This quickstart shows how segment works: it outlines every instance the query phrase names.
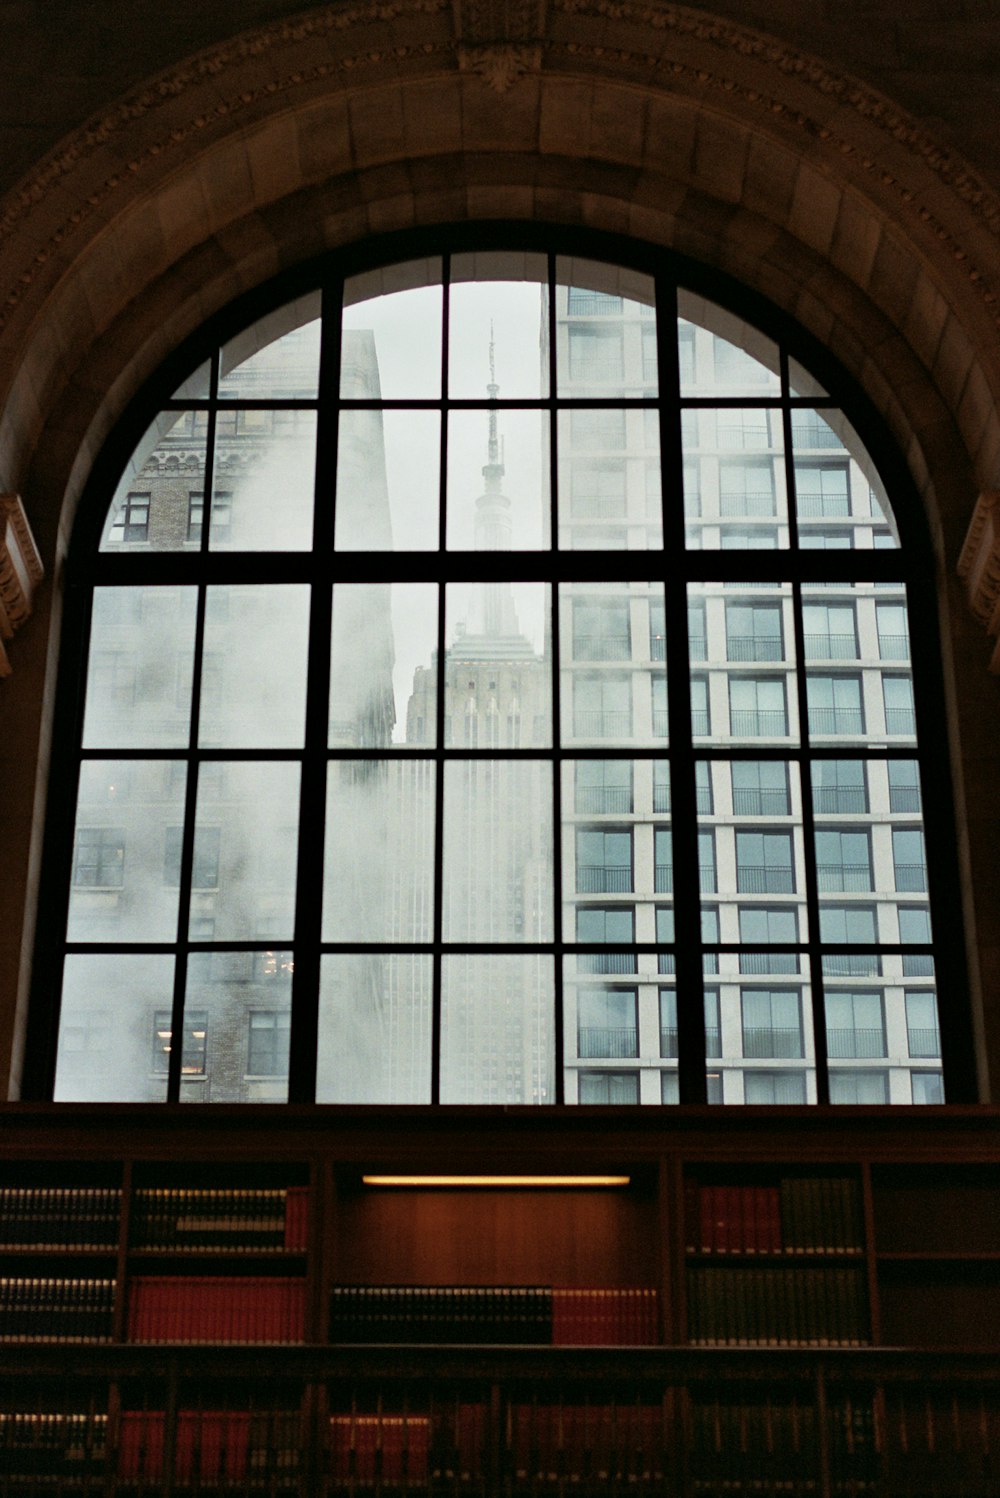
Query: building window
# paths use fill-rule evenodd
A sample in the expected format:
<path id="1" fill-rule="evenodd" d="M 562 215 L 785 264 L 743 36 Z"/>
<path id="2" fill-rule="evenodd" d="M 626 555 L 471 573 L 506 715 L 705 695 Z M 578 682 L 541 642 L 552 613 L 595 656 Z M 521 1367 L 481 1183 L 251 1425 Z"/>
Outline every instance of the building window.
<path id="1" fill-rule="evenodd" d="M 912 1058 L 924 1058 L 939 1057 L 941 1053 L 936 998 L 932 990 L 908 990 L 905 994 L 905 1005 L 908 1051 Z"/>
<path id="2" fill-rule="evenodd" d="M 743 1056 L 749 1059 L 786 1059 L 801 1058 L 803 1054 L 803 1041 L 801 1017 L 801 1002 L 798 990 L 743 988 L 741 994 L 743 1037 Z"/>
<path id="3" fill-rule="evenodd" d="M 830 1102 L 836 1104 L 878 1105 L 889 1102 L 888 1077 L 887 1072 L 878 1070 L 854 1071 L 837 1069 L 830 1072 Z"/>
<path id="4" fill-rule="evenodd" d="M 886 1056 L 886 1040 L 881 995 L 876 992 L 851 992 L 835 990 L 826 994 L 826 1026 L 828 1055 L 832 1059 L 854 1059 Z"/>
<path id="5" fill-rule="evenodd" d="M 251 1076 L 284 1078 L 287 1074 L 290 1033 L 290 1013 L 286 1010 L 279 1011 L 251 1010 L 248 1016 L 247 1073 Z"/>
<path id="6" fill-rule="evenodd" d="M 816 857 L 818 888 L 824 892 L 867 892 L 873 890 L 870 837 L 866 829 L 816 829 Z"/>
<path id="7" fill-rule="evenodd" d="M 578 1086 L 578 1098 L 581 1105 L 612 1105 L 616 1106 L 637 1104 L 639 1100 L 639 1077 L 637 1072 L 631 1071 L 611 1072 L 588 1071 L 579 1073 Z"/>
<path id="8" fill-rule="evenodd" d="M 77 831 L 74 855 L 73 884 L 78 887 L 121 889 L 124 883 L 125 833 L 121 827 L 80 827 Z"/>
<path id="9" fill-rule="evenodd" d="M 576 835 L 576 888 L 581 893 L 620 893 L 633 891 L 632 833 L 624 829 L 578 828 Z"/>
<path id="10" fill-rule="evenodd" d="M 943 1104 L 945 1100 L 942 1072 L 938 1071 L 911 1071 L 912 1102 L 917 1105 L 928 1105 Z"/>
<path id="11" fill-rule="evenodd" d="M 637 991 L 633 988 L 598 988 L 584 987 L 578 993 L 578 1055 L 582 1058 L 618 1059 L 638 1056 L 637 1005 Z"/>
<path id="12" fill-rule="evenodd" d="M 26 1075 L 25 1095 L 72 1101 L 81 1069 L 59 1068 L 98 1000 L 113 1033 L 131 1025 L 146 1093 L 150 1029 L 184 1031 L 185 1062 L 156 1062 L 168 1103 L 197 1094 L 181 1081 L 205 1073 L 211 1016 L 213 1103 L 276 1095 L 328 1104 L 654 1102 L 661 1097 L 827 1102 L 826 1068 L 814 1064 L 806 1021 L 822 989 L 827 1031 L 862 1034 L 861 1001 L 880 993 L 893 1097 L 907 1096 L 907 993 L 956 991 L 952 953 L 932 954 L 923 846 L 948 847 L 939 805 L 920 807 L 920 773 L 948 780 L 914 745 L 906 586 L 926 565 L 897 542 L 920 528 L 916 510 L 893 515 L 855 431 L 876 429 L 826 367 L 804 397 L 795 335 L 758 360 L 763 336 L 731 301 L 669 285 L 670 263 L 635 246 L 632 265 L 583 271 L 582 232 L 568 256 L 497 243 L 509 230 L 483 228 L 490 255 L 462 251 L 360 270 L 335 256 L 285 304 L 262 291 L 255 322 L 220 321 L 191 343 L 192 384 L 174 363 L 144 397 L 144 443 L 129 453 L 118 439 L 94 472 L 66 581 L 93 611 L 63 645 L 82 711 L 59 726 L 52 784 L 76 788 L 75 837 L 49 840 L 33 1002 L 43 1042 Z M 671 1031 L 704 1000 L 711 1065 Z M 919 619 L 913 621 L 914 663 L 932 722 L 936 699 Z M 933 931 L 955 930 L 947 870 L 935 881 Z M 108 1073 L 105 1101 L 139 1092 Z M 118 484 L 98 492 L 115 460 Z"/>
<path id="13" fill-rule="evenodd" d="M 786 832 L 736 831 L 736 886 L 739 893 L 767 894 L 795 892 L 792 835 Z"/>
<path id="14" fill-rule="evenodd" d="M 205 1076 L 207 1069 L 207 1048 L 208 1016 L 205 1010 L 192 1010 L 185 1015 L 180 1073 L 182 1079 Z M 172 1046 L 171 1013 L 165 1010 L 156 1012 L 154 1023 L 153 1054 L 153 1071 L 162 1074 L 168 1073 Z"/>
<path id="15" fill-rule="evenodd" d="M 784 657 L 781 604 L 726 604 L 726 639 L 727 661 L 781 661 Z"/>

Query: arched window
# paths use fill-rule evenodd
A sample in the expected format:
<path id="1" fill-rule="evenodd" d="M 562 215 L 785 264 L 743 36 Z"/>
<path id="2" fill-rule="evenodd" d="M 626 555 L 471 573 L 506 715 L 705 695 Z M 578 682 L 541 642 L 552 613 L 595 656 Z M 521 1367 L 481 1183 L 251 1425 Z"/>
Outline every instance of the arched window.
<path id="1" fill-rule="evenodd" d="M 732 292 L 631 246 L 629 264 L 578 241 L 570 254 L 490 245 L 367 266 L 328 264 L 309 290 L 206 335 L 145 416 L 145 435 L 117 440 L 97 470 L 74 553 L 67 646 L 85 688 L 67 688 L 53 799 L 65 794 L 72 837 L 52 837 L 35 1024 L 35 1089 L 61 1099 L 457 1104 L 904 1103 L 944 1100 L 935 941 L 949 926 L 948 831 L 930 817 L 917 742 L 936 755 L 931 610 L 912 610 L 927 566 L 905 481 L 892 479 L 893 501 L 831 370 L 762 309 L 731 311 Z M 962 1006 L 943 1028 L 958 1059 L 966 1020 Z M 912 637 L 932 664 L 914 690 Z M 946 1084 L 953 1098 L 965 1088 L 957 1058 Z"/>

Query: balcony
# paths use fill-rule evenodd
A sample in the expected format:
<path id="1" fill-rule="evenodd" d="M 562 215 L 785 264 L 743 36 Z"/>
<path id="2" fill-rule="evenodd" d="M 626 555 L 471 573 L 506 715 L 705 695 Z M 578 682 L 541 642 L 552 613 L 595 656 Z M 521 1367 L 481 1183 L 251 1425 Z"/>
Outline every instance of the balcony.
<path id="1" fill-rule="evenodd" d="M 600 785 L 582 786 L 576 786 L 574 802 L 576 811 L 589 813 L 630 814 L 633 809 L 633 796 L 631 786 Z"/>
<path id="2" fill-rule="evenodd" d="M 710 722 L 708 710 L 703 708 L 691 708 L 692 734 L 697 737 L 707 737 L 710 732 Z"/>
<path id="3" fill-rule="evenodd" d="M 676 1059 L 679 1053 L 678 1046 L 678 1031 L 676 1026 L 668 1027 L 661 1026 L 660 1033 L 660 1056 L 664 1059 Z"/>
<path id="4" fill-rule="evenodd" d="M 810 705 L 808 711 L 808 723 L 810 735 L 864 735 L 864 715 L 861 709 L 815 707 Z"/>
<path id="5" fill-rule="evenodd" d="M 771 738 L 787 736 L 788 732 L 786 713 L 781 710 L 758 710 L 730 709 L 731 735 L 738 737 L 762 737 Z"/>
<path id="6" fill-rule="evenodd" d="M 653 736 L 660 738 L 667 738 L 669 731 L 669 712 L 665 709 L 654 708 L 652 711 L 652 720 Z"/>
<path id="7" fill-rule="evenodd" d="M 741 893 L 761 894 L 780 893 L 794 893 L 795 889 L 794 872 L 791 866 L 752 865 L 737 863 L 737 890 Z"/>
<path id="8" fill-rule="evenodd" d="M 612 738 L 621 740 L 630 738 L 632 731 L 631 712 L 626 710 L 591 710 L 575 709 L 573 715 L 573 733 L 576 738 Z"/>
<path id="9" fill-rule="evenodd" d="M 727 661 L 741 661 L 770 662 L 784 660 L 784 650 L 782 638 L 778 635 L 753 635 L 749 636 L 727 636 Z"/>
<path id="10" fill-rule="evenodd" d="M 587 865 L 577 866 L 576 884 L 577 892 L 584 893 L 624 893 L 633 891 L 632 865 Z"/>
<path id="11" fill-rule="evenodd" d="M 629 634 L 600 633 L 596 634 L 580 634 L 574 633 L 573 642 L 574 659 L 578 661 L 596 662 L 629 660 L 631 656 L 631 643 Z"/>
<path id="12" fill-rule="evenodd" d="M 885 1057 L 886 1053 L 885 1035 L 882 1028 L 827 1027 L 827 1052 L 831 1059 L 860 1059 Z"/>
<path id="13" fill-rule="evenodd" d="M 666 659 L 666 644 L 665 635 L 661 632 L 651 633 L 649 641 L 649 659 L 655 661 L 661 661 Z M 704 656 L 694 656 L 692 643 L 692 659 L 704 659 Z"/>
<path id="14" fill-rule="evenodd" d="M 669 782 L 654 782 L 653 789 L 653 811 L 662 814 L 669 814 L 671 810 L 671 788 Z"/>
<path id="15" fill-rule="evenodd" d="M 908 1052 L 911 1058 L 937 1058 L 941 1055 L 939 1030 L 935 1027 L 907 1027 Z"/>
<path id="16" fill-rule="evenodd" d="M 877 955 L 864 953 L 858 954 L 839 953 L 830 955 L 824 955 L 822 960 L 824 976 L 835 977 L 867 977 L 878 976 L 880 968 L 880 960 Z"/>
<path id="17" fill-rule="evenodd" d="M 656 863 L 654 871 L 654 892 L 659 893 L 669 893 L 673 891 L 673 863 Z"/>
<path id="18" fill-rule="evenodd" d="M 808 660 L 836 660 L 857 658 L 857 642 L 854 633 L 832 634 L 815 634 L 809 633 L 804 636 L 805 655 Z"/>
<path id="19" fill-rule="evenodd" d="M 571 500 L 571 518 L 575 520 L 599 520 L 624 518 L 626 514 L 626 506 L 624 493 L 610 496 L 574 493 Z"/>
<path id="20" fill-rule="evenodd" d="M 910 657 L 910 643 L 908 634 L 885 634 L 880 631 L 878 635 L 879 651 L 879 659 L 884 660 L 891 660 L 908 661 Z"/>
<path id="21" fill-rule="evenodd" d="M 894 867 L 895 879 L 895 887 L 898 892 L 924 892 L 927 888 L 927 870 L 925 864 L 896 863 Z"/>
<path id="22" fill-rule="evenodd" d="M 886 734 L 913 737 L 916 732 L 915 712 L 908 708 L 895 708 L 885 707 Z"/>
<path id="23" fill-rule="evenodd" d="M 776 513 L 775 493 L 769 489 L 762 491 L 752 491 L 722 494 L 720 501 L 720 513 L 723 518 L 748 517 L 773 517 Z"/>
<path id="24" fill-rule="evenodd" d="M 585 1059 L 615 1059 L 634 1058 L 638 1055 L 637 1040 L 637 1030 L 633 1027 L 610 1028 L 606 1027 L 580 1026 L 578 1030 L 578 1056 Z"/>
<path id="25" fill-rule="evenodd" d="M 788 793 L 784 787 L 733 787 L 733 809 L 735 815 L 746 816 L 777 816 L 789 814 Z"/>
<path id="26" fill-rule="evenodd" d="M 577 970 L 581 973 L 606 974 L 634 974 L 636 970 L 636 957 L 634 953 L 618 951 L 595 953 L 578 953 L 576 960 Z"/>
<path id="27" fill-rule="evenodd" d="M 867 793 L 863 785 L 838 787 L 814 787 L 814 811 L 823 814 L 865 814 L 868 809 Z"/>
<path id="28" fill-rule="evenodd" d="M 780 974 L 793 974 L 799 972 L 799 953 L 774 953 L 767 951 L 750 951 L 740 953 L 739 968 L 741 974 L 761 975 Z"/>
<path id="29" fill-rule="evenodd" d="M 743 1056 L 748 1059 L 797 1059 L 802 1057 L 803 1053 L 802 1033 L 799 1027 L 743 1027 Z"/>
<path id="30" fill-rule="evenodd" d="M 843 864 L 817 863 L 817 877 L 818 889 L 822 892 L 870 892 L 872 888 L 872 877 L 870 865 L 857 863 Z"/>

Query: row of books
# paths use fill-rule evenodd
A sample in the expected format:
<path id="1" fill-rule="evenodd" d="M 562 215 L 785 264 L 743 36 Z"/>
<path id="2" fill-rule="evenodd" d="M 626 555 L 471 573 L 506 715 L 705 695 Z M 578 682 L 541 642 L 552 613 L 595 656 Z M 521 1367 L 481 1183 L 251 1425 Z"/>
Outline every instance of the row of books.
<path id="1" fill-rule="evenodd" d="M 689 1182 L 687 1188 L 687 1250 L 710 1254 L 860 1254 L 864 1245 L 858 1184 L 850 1178 L 829 1176 L 807 1177 L 784 1177 L 779 1184 L 722 1184 Z"/>
<path id="2" fill-rule="evenodd" d="M 113 1248 L 118 1244 L 121 1197 L 120 1189 L 100 1187 L 88 1188 L 0 1187 L 0 1246 L 11 1249 L 64 1248 Z"/>
<path id="3" fill-rule="evenodd" d="M 104 1463 L 108 1420 L 105 1413 L 60 1412 L 44 1411 L 22 1412 L 0 1412 L 0 1471 L 6 1479 L 17 1476 L 69 1481 L 101 1467 Z"/>
<path id="4" fill-rule="evenodd" d="M 106 1341 L 112 1338 L 115 1283 L 113 1279 L 13 1277 L 0 1279 L 0 1341 L 56 1341 L 65 1342 Z"/>
<path id="5" fill-rule="evenodd" d="M 305 1340 L 305 1279 L 299 1278 L 266 1276 L 136 1276 L 129 1285 L 127 1336 L 131 1342 L 228 1343 L 295 1343 Z"/>
<path id="6" fill-rule="evenodd" d="M 188 1250 L 224 1252 L 301 1251 L 305 1250 L 308 1209 L 308 1187 L 292 1187 L 269 1189 L 136 1189 L 131 1201 L 129 1241 L 133 1248 L 166 1251 Z"/>
<path id="7" fill-rule="evenodd" d="M 301 1416 L 294 1411 L 274 1411 L 264 1414 L 235 1410 L 179 1410 L 176 1415 L 171 1456 L 174 1482 L 182 1486 L 252 1482 L 252 1490 L 273 1491 L 268 1480 L 295 1475 L 302 1443 Z M 117 1473 L 120 1481 L 132 1483 L 160 1483 L 165 1473 L 166 1414 L 160 1410 L 124 1410 L 119 1420 Z"/>
<path id="8" fill-rule="evenodd" d="M 337 1343 L 449 1343 L 575 1345 L 649 1345 L 659 1341 L 656 1290 L 649 1288 L 564 1289 L 548 1287 L 502 1286 L 354 1286 L 335 1286 L 330 1299 L 330 1341 Z"/>
<path id="9" fill-rule="evenodd" d="M 688 1340 L 695 1345 L 861 1346 L 870 1339 L 861 1269 L 850 1267 L 774 1267 L 756 1266 L 744 1268 L 716 1267 L 691 1269 L 688 1280 Z"/>

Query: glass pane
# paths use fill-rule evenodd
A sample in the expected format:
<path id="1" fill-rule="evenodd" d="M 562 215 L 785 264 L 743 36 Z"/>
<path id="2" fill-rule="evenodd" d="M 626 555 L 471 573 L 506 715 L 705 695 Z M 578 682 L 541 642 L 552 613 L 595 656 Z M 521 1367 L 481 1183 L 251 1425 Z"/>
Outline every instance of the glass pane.
<path id="1" fill-rule="evenodd" d="M 452 762 L 445 765 L 444 815 L 443 934 L 447 941 L 503 942 L 539 942 L 553 939 L 553 894 L 552 785 L 550 765 L 542 762 L 477 760 Z"/>
<path id="2" fill-rule="evenodd" d="M 547 265 L 545 255 L 508 252 L 487 252 L 456 255 L 451 260 L 449 359 L 449 394 L 452 398 L 473 399 L 489 393 L 491 398 L 537 398 L 548 393 L 546 342 Z"/>
<path id="3" fill-rule="evenodd" d="M 433 938 L 433 922 L 435 766 L 432 760 L 338 760 L 329 765 L 325 859 L 323 940 L 341 942 L 427 942 Z"/>
<path id="4" fill-rule="evenodd" d="M 548 657 L 550 589 L 547 584 L 496 581 L 449 585 L 446 590 L 446 664 L 445 745 L 473 748 L 548 746 L 551 742 L 551 671 Z"/>
<path id="5" fill-rule="evenodd" d="M 309 588 L 305 585 L 215 585 L 207 588 L 199 742 L 204 747 L 300 747 L 304 740 L 306 664 L 309 618 Z"/>
<path id="6" fill-rule="evenodd" d="M 754 408 L 715 410 L 703 408 L 682 411 L 682 439 L 685 510 L 689 536 L 688 545 L 696 549 L 716 548 L 765 549 L 789 546 L 788 515 L 780 411 Z"/>
<path id="7" fill-rule="evenodd" d="M 634 924 L 634 940 L 647 943 L 663 939 L 659 926 L 671 902 L 674 878 L 670 815 L 669 767 L 666 761 L 643 759 L 589 759 L 564 762 L 562 771 L 564 940 L 572 940 L 582 920 L 590 933 L 596 930 L 593 908 L 601 908 L 610 939 L 621 941 L 621 921 L 624 915 Z M 600 939 L 589 933 L 589 941 Z"/>
<path id="8" fill-rule="evenodd" d="M 286 1102 L 288 1093 L 288 1060 L 290 1035 L 292 958 L 291 952 L 274 950 L 262 953 L 232 952 L 195 953 L 189 958 L 180 1089 L 180 1102 L 245 1103 Z"/>
<path id="9" fill-rule="evenodd" d="M 575 583 L 560 587 L 561 695 L 561 724 L 564 743 L 617 747 L 666 744 L 669 730 L 663 585 L 654 583 Z"/>
<path id="10" fill-rule="evenodd" d="M 449 549 L 487 551 L 534 550 L 549 546 L 550 522 L 550 482 L 548 448 L 548 415 L 540 411 L 505 410 L 498 412 L 466 410 L 451 412 L 448 419 L 448 459 L 447 544 Z"/>
<path id="11" fill-rule="evenodd" d="M 317 396 L 320 341 L 320 294 L 316 292 L 282 306 L 252 325 L 221 348 L 219 396 L 225 398 L 269 400 L 274 399 L 309 399 Z"/>
<path id="12" fill-rule="evenodd" d="M 413 953 L 358 953 L 323 955 L 321 965 L 317 1059 L 316 1102 L 325 1103 L 429 1104 L 431 1096 L 432 957 Z"/>
<path id="13" fill-rule="evenodd" d="M 576 258 L 556 258 L 556 289 L 558 394 L 562 396 L 656 396 L 658 386 L 654 284 L 652 278 L 624 268 Z"/>
<path id="14" fill-rule="evenodd" d="M 559 415 L 559 460 L 558 465 L 560 548 L 566 550 L 643 550 L 663 547 L 660 467 L 659 424 L 654 411 L 599 408 L 562 411 Z"/>
<path id="15" fill-rule="evenodd" d="M 793 969 L 778 953 L 742 952 L 738 954 L 720 954 L 718 1000 L 720 1053 L 725 1063 L 719 1072 L 722 1102 L 756 1105 L 791 1105 L 815 1101 L 815 1069 L 808 959 L 803 954 Z"/>
<path id="16" fill-rule="evenodd" d="M 855 602 L 849 586 L 842 591 L 825 587 L 822 592 L 804 589 L 802 597 L 803 632 L 806 663 L 811 665 L 831 661 L 854 661 L 871 653 L 871 611 L 863 599 Z"/>
<path id="17" fill-rule="evenodd" d="M 85 748 L 185 747 L 190 733 L 191 689 L 197 595 L 196 588 L 119 587 L 94 589 L 83 740 Z"/>
<path id="18" fill-rule="evenodd" d="M 790 584 L 690 584 L 688 592 L 689 619 L 699 624 L 704 632 L 690 634 L 692 657 L 710 668 L 692 678 L 693 731 L 697 737 L 720 743 L 735 741 L 779 742 L 798 739 L 797 689 L 794 668 L 794 633 Z"/>
<path id="19" fill-rule="evenodd" d="M 174 960 L 171 955 L 70 954 L 65 962 L 54 1096 L 55 1101 L 104 1102 L 108 1101 L 163 1102 L 166 1098 L 168 1052 L 164 1054 L 163 1019 L 166 1015 L 166 1042 L 169 1046 L 169 1019 L 172 1003 Z"/>
<path id="20" fill-rule="evenodd" d="M 780 391 L 778 345 L 751 325 L 715 304 L 690 292 L 681 290 L 678 295 L 678 338 L 681 392 L 683 396 L 722 396 L 730 398 L 742 395 L 763 396 Z"/>
<path id="21" fill-rule="evenodd" d="M 792 432 L 796 497 L 800 544 L 806 548 L 836 547 L 862 549 L 898 546 L 898 530 L 881 480 L 872 460 L 846 417 L 838 409 L 800 409 L 792 411 Z"/>
<path id="22" fill-rule="evenodd" d="M 379 584 L 336 584 L 333 597 L 329 742 L 331 747 L 406 745 L 425 747 L 436 743 L 437 669 L 436 665 L 438 590 L 436 584 L 413 583 Z"/>
<path id="23" fill-rule="evenodd" d="M 335 525 L 335 548 L 350 551 L 435 550 L 438 545 L 440 522 L 440 414 L 434 411 L 343 409 L 339 423 Z"/>
<path id="24" fill-rule="evenodd" d="M 441 1065 L 440 1098 L 444 1104 L 543 1104 L 555 1102 L 553 958 L 541 955 L 457 954 L 445 956 L 442 962 Z"/>
<path id="25" fill-rule="evenodd" d="M 208 764 L 200 767 L 194 847 L 194 870 L 189 929 L 191 939 L 280 941 L 292 938 L 294 922 L 300 770 L 299 764 L 246 761 Z"/>
<path id="26" fill-rule="evenodd" d="M 870 699 L 866 700 L 865 680 L 861 672 L 844 672 L 834 673 L 810 671 L 807 677 L 807 703 L 809 736 L 813 745 L 831 740 L 843 743 L 867 743 L 871 709 Z"/>
<path id="27" fill-rule="evenodd" d="M 70 941 L 174 941 L 177 932 L 180 837 L 184 816 L 186 765 L 183 761 L 83 761 L 80 773 L 67 936 Z"/>
<path id="28" fill-rule="evenodd" d="M 204 496 L 208 413 L 203 411 L 163 412 L 156 418 L 130 458 L 109 507 L 100 547 L 101 552 L 181 551 L 196 548 L 200 538 L 196 525 L 198 504 Z"/>
<path id="29" fill-rule="evenodd" d="M 441 395 L 441 332 L 442 316 L 441 263 L 436 258 L 390 266 L 347 279 L 344 289 L 343 340 L 341 371 L 341 396 L 345 399 L 429 399 Z"/>
<path id="30" fill-rule="evenodd" d="M 303 550 L 312 544 L 317 412 L 304 410 L 230 409 L 217 412 L 209 546 L 212 551 L 240 550 L 277 552 Z M 192 540 L 200 538 L 201 515 L 195 515 Z"/>

